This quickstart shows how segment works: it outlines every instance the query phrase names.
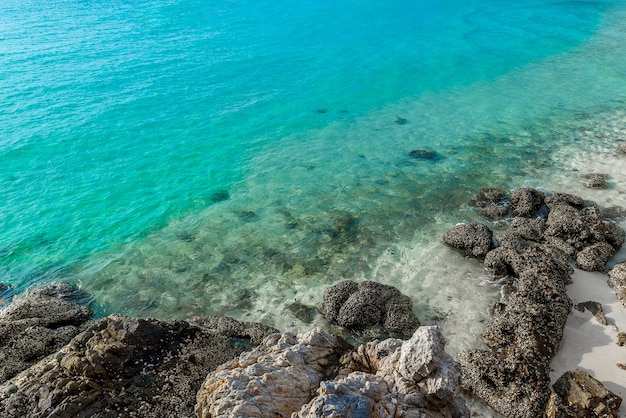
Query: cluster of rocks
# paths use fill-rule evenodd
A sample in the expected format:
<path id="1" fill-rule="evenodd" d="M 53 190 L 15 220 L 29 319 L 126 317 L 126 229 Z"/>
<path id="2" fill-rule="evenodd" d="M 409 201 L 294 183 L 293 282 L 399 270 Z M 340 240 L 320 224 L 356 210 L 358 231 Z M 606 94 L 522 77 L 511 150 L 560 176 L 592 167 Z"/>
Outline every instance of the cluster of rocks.
<path id="1" fill-rule="evenodd" d="M 508 290 L 508 299 L 495 304 L 492 317 L 482 335 L 489 350 L 474 349 L 461 353 L 458 358 L 462 366 L 462 385 L 493 408 L 508 417 L 531 418 L 544 415 L 549 398 L 559 399 L 550 388 L 549 365 L 559 346 L 566 320 L 572 305 L 566 291 L 566 285 L 572 281 L 570 262 L 574 261 L 582 269 L 592 271 L 604 271 L 606 262 L 618 251 L 624 241 L 624 231 L 612 222 L 601 217 L 596 206 L 585 206 L 583 200 L 576 196 L 558 193 L 547 197 L 539 190 L 524 188 L 516 190 L 510 198 L 505 192 L 483 188 L 472 204 L 483 207 L 499 205 L 506 201 L 507 211 L 515 215 L 506 228 L 494 234 L 487 225 L 472 223 L 457 225 L 444 235 L 444 241 L 449 245 L 481 259 L 497 278 L 508 277 L 513 279 Z M 582 416 L 567 415 L 563 406 L 555 416 Z M 551 402 L 553 410 L 563 403 Z"/>
<path id="2" fill-rule="evenodd" d="M 444 350 L 443 337 L 436 326 L 418 328 L 409 340 L 390 339 L 370 342 L 355 349 L 339 338 L 316 328 L 305 334 L 277 334 L 266 339 L 264 344 L 221 366 L 208 376 L 197 396 L 196 415 L 201 418 L 238 416 L 255 417 L 385 417 L 396 416 L 435 417 L 469 417 L 469 411 L 460 395 L 458 365 Z"/>
<path id="3" fill-rule="evenodd" d="M 277 330 L 258 324 L 238 322 L 225 317 L 197 317 L 182 321 L 161 321 L 154 319 L 135 319 L 120 315 L 113 315 L 99 319 L 92 319 L 92 312 L 75 301 L 82 295 L 67 284 L 55 284 L 32 291 L 16 299 L 0 311 L 0 417 L 106 417 L 133 416 L 192 417 L 195 404 L 195 396 L 207 374 L 221 364 L 261 343 L 264 338 Z"/>
<path id="4" fill-rule="evenodd" d="M 353 309 L 364 309 L 366 320 L 347 324 L 358 329 L 362 326 L 410 337 L 407 341 L 391 338 L 354 347 L 340 338 L 316 328 L 303 335 L 280 334 L 274 329 L 259 324 L 239 322 L 229 318 L 211 316 L 190 318 L 184 321 L 165 321 L 154 319 L 136 319 L 117 314 L 98 319 L 92 318 L 93 312 L 80 303 L 86 300 L 85 295 L 64 283 L 49 285 L 17 297 L 0 311 L 0 417 L 140 417 L 157 416 L 168 417 L 273 416 L 322 417 L 390 416 L 469 417 L 469 412 L 459 391 L 460 371 L 458 364 L 445 352 L 443 337 L 437 327 L 419 327 L 419 320 L 412 314 L 410 300 L 392 287 L 369 282 L 359 284 L 347 282 L 327 291 L 327 310 L 343 320 L 353 315 Z"/>

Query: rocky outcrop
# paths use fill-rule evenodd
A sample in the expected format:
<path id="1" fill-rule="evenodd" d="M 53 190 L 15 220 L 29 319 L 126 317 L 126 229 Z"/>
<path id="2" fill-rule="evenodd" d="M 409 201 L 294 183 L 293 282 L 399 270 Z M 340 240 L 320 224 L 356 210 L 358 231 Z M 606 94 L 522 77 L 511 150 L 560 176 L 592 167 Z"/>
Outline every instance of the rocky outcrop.
<path id="1" fill-rule="evenodd" d="M 220 367 L 208 376 L 197 396 L 196 415 L 201 418 L 238 416 L 255 417 L 362 417 L 416 416 L 427 417 L 469 417 L 469 412 L 458 392 L 459 369 L 457 365 L 444 350 L 443 338 L 436 327 L 420 327 L 408 341 L 393 339 L 371 342 L 353 349 L 339 338 L 317 329 L 295 336 L 288 333 L 268 337 L 262 346 Z"/>
<path id="2" fill-rule="evenodd" d="M 322 312 L 329 322 L 342 326 L 351 330 L 357 330 L 364 336 L 383 339 L 390 336 L 394 337 L 409 338 L 420 324 L 418 319 L 413 312 L 411 299 L 392 286 L 386 285 L 371 281 L 355 282 L 347 280 L 330 287 L 324 291 Z"/>
<path id="3" fill-rule="evenodd" d="M 444 242 L 448 245 L 464 252 L 472 256 L 483 259 L 489 251 L 493 248 L 493 232 L 486 225 L 475 222 L 468 222 L 470 223 L 460 224 L 455 226 L 444 235 Z"/>
<path id="4" fill-rule="evenodd" d="M 58 283 L 35 289 L 16 298 L 9 304 L 0 310 L 0 383 L 4 382 L 51 353 L 55 352 L 65 345 L 84 328 L 85 323 L 90 319 L 93 313 L 88 307 L 73 302 L 85 299 L 86 295 L 66 283 Z"/>
<path id="5" fill-rule="evenodd" d="M 608 183 L 609 175 L 602 173 L 591 173 L 581 176 L 584 180 L 584 186 L 588 188 L 601 189 L 608 189 Z"/>
<path id="6" fill-rule="evenodd" d="M 546 418 L 589 417 L 612 417 L 616 418 L 620 416 L 618 411 L 621 405 L 622 398 L 608 390 L 597 380 L 584 371 L 578 369 L 574 371 L 569 371 L 564 374 L 557 380 L 553 386 L 554 392 L 552 393 L 546 408 Z"/>
<path id="7" fill-rule="evenodd" d="M 622 303 L 622 305 L 626 307 L 626 262 L 622 262 L 624 263 L 617 264 L 608 271 L 609 278 L 608 283 L 615 291 L 617 297 Z"/>
<path id="8" fill-rule="evenodd" d="M 468 204 L 474 207 L 482 208 L 482 214 L 489 219 L 495 220 L 504 218 L 509 215 L 510 203 L 507 193 L 504 189 L 489 187 L 482 187 L 476 194 L 475 198 L 469 201 Z"/>
<path id="9" fill-rule="evenodd" d="M 569 262 L 575 259 L 581 269 L 603 271 L 609 258 L 614 255 L 624 242 L 624 231 L 612 222 L 602 218 L 596 206 L 586 207 L 582 198 L 568 194 L 555 194 L 545 198 L 542 192 L 528 188 L 517 190 L 510 199 L 517 217 L 511 221 L 508 228 L 495 234 L 496 248 L 485 254 L 484 263 L 498 277 L 508 276 L 514 279 L 508 298 L 495 305 L 492 318 L 481 335 L 489 350 L 471 350 L 460 353 L 458 358 L 462 368 L 462 386 L 476 395 L 496 410 L 508 417 L 533 418 L 543 414 L 550 395 L 549 365 L 559 346 L 567 317 L 572 305 L 566 291 L 566 285 L 571 282 Z M 482 229 L 476 239 L 481 239 L 488 234 Z M 471 244 L 471 237 L 463 240 Z M 462 245 L 455 247 L 467 251 Z"/>
<path id="10" fill-rule="evenodd" d="M 184 321 L 161 321 L 154 319 L 134 319 L 119 315 L 113 315 L 94 322 L 62 348 L 0 385 L 0 417 L 50 416 L 57 417 L 162 416 L 192 417 L 195 400 L 195 395 L 206 375 L 220 364 L 261 342 L 262 338 L 276 330 L 257 324 L 248 324 L 221 317 L 199 317 Z"/>

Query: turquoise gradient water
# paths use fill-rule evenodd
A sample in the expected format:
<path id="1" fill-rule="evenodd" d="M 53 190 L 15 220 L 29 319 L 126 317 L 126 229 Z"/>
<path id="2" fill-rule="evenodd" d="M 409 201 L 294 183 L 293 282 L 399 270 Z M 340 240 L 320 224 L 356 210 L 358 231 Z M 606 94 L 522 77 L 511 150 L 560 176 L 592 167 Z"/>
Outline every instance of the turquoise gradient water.
<path id="1" fill-rule="evenodd" d="M 172 318 L 204 313 L 222 313 L 298 329 L 303 321 L 293 314 L 294 303 L 319 304 L 320 289 L 343 278 L 372 278 L 398 285 L 415 276 L 405 291 L 421 298 L 416 310 L 433 311 L 427 300 L 441 291 L 428 291 L 428 263 L 402 270 L 398 248 L 433 249 L 428 256 L 438 272 L 453 270 L 459 259 L 440 245 L 440 231 L 470 215 L 461 206 L 484 183 L 509 188 L 527 184 L 542 185 L 542 179 L 559 169 L 551 157 L 554 149 L 577 144 L 568 134 L 584 115 L 623 109 L 626 98 L 626 30 L 624 1 L 377 1 L 225 1 L 169 0 L 146 1 L 4 0 L 0 5 L 0 281 L 21 289 L 50 280 L 69 279 L 94 295 L 93 307 L 102 313 L 113 311 Z M 432 162 L 408 158 L 412 149 L 434 150 L 442 157 Z"/>

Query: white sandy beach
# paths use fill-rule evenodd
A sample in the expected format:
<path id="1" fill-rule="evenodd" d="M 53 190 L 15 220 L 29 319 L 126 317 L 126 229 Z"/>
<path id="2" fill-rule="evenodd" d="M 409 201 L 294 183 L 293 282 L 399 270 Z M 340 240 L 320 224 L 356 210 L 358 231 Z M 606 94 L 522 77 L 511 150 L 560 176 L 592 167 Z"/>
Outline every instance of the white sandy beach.
<path id="1" fill-rule="evenodd" d="M 609 390 L 620 396 L 624 401 L 620 409 L 620 417 L 626 417 L 626 371 L 618 367 L 618 363 L 626 364 L 626 346 L 617 346 L 617 334 L 621 331 L 626 333 L 626 310 L 617 299 L 614 292 L 607 284 L 608 275 L 603 273 L 591 273 L 577 269 L 572 277 L 573 283 L 568 286 L 568 293 L 574 304 L 589 301 L 599 302 L 602 306 L 608 325 L 602 325 L 588 309 L 583 312 L 573 308 L 568 318 L 559 350 L 551 364 L 551 377 L 553 382 L 565 372 L 569 370 L 582 369 L 597 379 Z"/>

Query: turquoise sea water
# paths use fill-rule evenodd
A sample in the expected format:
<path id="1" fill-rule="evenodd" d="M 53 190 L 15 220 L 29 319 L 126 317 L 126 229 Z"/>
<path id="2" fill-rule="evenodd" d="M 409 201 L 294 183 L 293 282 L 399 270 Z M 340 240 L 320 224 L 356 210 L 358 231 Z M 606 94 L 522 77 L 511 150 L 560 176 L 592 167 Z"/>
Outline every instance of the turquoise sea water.
<path id="1" fill-rule="evenodd" d="M 440 245 L 441 233 L 455 223 L 475 215 L 463 205 L 482 184 L 511 188 L 527 185 L 541 187 L 563 169 L 561 150 L 572 148 L 573 157 L 594 138 L 579 133 L 603 125 L 601 114 L 614 123 L 617 134 L 602 139 L 609 145 L 625 128 L 621 114 L 626 107 L 626 3 L 622 1 L 332 1 L 233 1 L 167 0 L 142 1 L 4 0 L 0 5 L 0 281 L 21 290 L 35 284 L 60 279 L 69 280 L 94 295 L 93 306 L 97 311 L 176 318 L 206 313 L 225 314 L 298 330 L 322 320 L 306 307 L 319 304 L 322 288 L 343 278 L 374 279 L 399 286 L 412 297 L 423 320 L 452 317 L 446 304 L 471 316 L 486 315 L 482 298 L 465 299 L 483 279 L 481 269 Z M 409 158 L 409 151 L 423 149 L 439 153 L 433 161 Z M 462 275 L 470 280 L 446 293 L 446 282 Z M 487 286 L 483 300 L 491 300 L 499 290 Z"/>

